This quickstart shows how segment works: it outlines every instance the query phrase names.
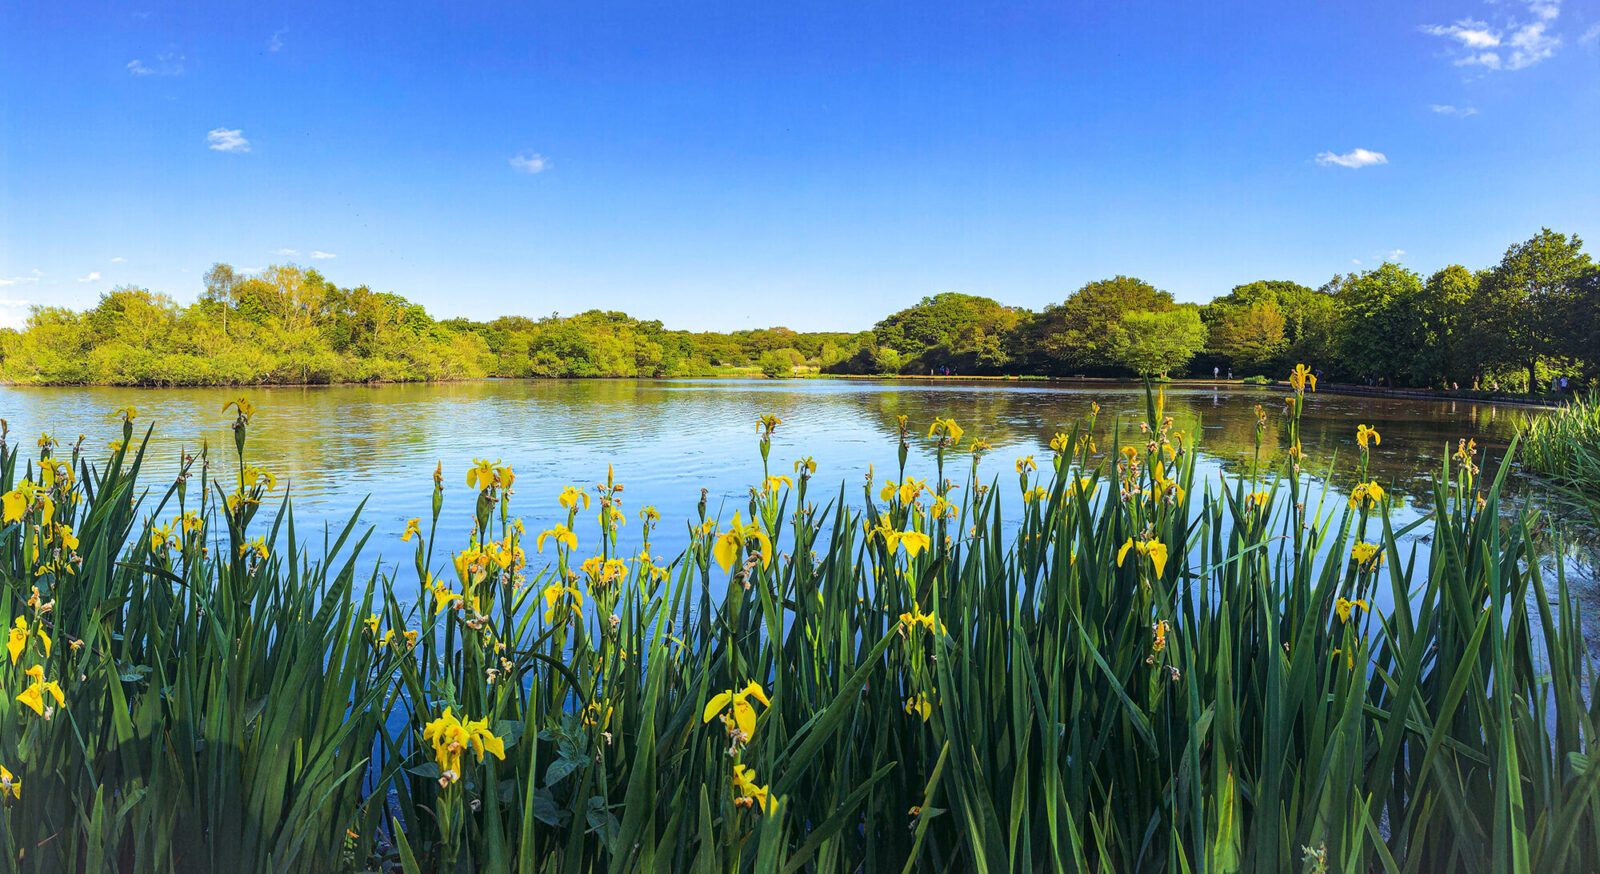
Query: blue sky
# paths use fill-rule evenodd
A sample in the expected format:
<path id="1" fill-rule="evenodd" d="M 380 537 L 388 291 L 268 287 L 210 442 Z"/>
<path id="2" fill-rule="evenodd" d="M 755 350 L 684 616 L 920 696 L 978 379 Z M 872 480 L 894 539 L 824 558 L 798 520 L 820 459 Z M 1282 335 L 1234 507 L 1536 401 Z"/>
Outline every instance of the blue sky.
<path id="1" fill-rule="evenodd" d="M 619 309 L 686 329 L 860 329 L 927 294 L 963 290 L 1038 309 L 1093 279 L 1127 272 L 1196 302 L 1257 278 L 1289 278 L 1309 284 L 1392 257 L 1425 272 L 1453 262 L 1482 267 L 1543 226 L 1600 238 L 1600 1 L 1454 0 L 1450 2 L 1021 4 L 907 3 L 554 4 L 0 3 L 0 324 L 19 325 L 29 302 L 87 307 L 116 284 L 139 284 L 189 302 L 215 260 L 247 269 L 288 262 L 319 268 L 334 282 L 401 293 L 443 318 Z"/>

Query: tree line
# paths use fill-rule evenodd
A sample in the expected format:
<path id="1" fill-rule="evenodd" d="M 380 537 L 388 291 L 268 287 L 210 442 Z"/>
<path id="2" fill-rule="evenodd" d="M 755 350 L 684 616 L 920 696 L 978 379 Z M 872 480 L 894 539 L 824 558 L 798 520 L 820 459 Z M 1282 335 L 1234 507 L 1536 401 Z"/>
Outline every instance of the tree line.
<path id="1" fill-rule="evenodd" d="M 1510 247 L 1498 264 L 1475 270 L 1454 264 L 1426 276 L 1394 262 L 1333 278 L 1317 289 L 1281 279 L 1245 283 L 1204 305 L 1178 303 L 1170 293 L 1129 275 L 1094 281 L 1038 312 L 963 293 L 934 294 L 858 333 L 796 332 L 783 327 L 725 333 L 669 330 L 660 322 L 597 309 L 570 316 L 435 320 L 419 304 L 365 287 L 339 288 L 316 271 L 285 264 L 246 276 L 221 263 L 206 274 L 204 292 L 190 305 L 141 287 L 118 286 L 87 311 L 36 305 L 23 330 L 0 329 L 0 381 L 42 384 L 196 385 L 447 380 L 488 377 L 661 377 L 711 375 L 743 367 L 777 378 L 801 373 L 1091 376 L 1280 375 L 1302 361 L 1335 380 L 1399 386 L 1539 391 L 1560 377 L 1591 386 L 1600 374 L 1600 271 L 1575 236 L 1546 230 Z"/>

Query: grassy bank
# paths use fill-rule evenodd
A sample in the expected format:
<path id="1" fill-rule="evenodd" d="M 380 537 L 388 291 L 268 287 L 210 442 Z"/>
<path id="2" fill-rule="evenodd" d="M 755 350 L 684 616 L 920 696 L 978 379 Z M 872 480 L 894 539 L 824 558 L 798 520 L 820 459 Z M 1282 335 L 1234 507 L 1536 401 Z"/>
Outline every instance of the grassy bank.
<path id="1" fill-rule="evenodd" d="M 1524 426 L 1525 438 L 1524 464 L 1534 471 L 1569 485 L 1591 498 L 1600 498 L 1600 395 L 1591 394 L 1574 399 L 1550 413 L 1529 419 Z"/>
<path id="2" fill-rule="evenodd" d="M 496 461 L 438 474 L 407 536 L 414 565 L 401 579 L 358 572 L 364 535 L 353 524 L 307 541 L 285 500 L 267 522 L 277 483 L 250 463 L 251 406 L 230 404 L 236 442 L 186 459 L 176 482 L 143 482 L 147 431 L 125 410 L 119 439 L 103 451 L 31 441 L 0 457 L 0 611 L 14 623 L 0 715 L 0 849 L 20 871 L 1440 871 L 1581 871 L 1600 853 L 1600 769 L 1593 761 L 1597 710 L 1583 699 L 1592 671 L 1565 581 L 1544 579 L 1528 538 L 1530 519 L 1501 523 L 1498 482 L 1480 483 L 1470 448 L 1438 473 L 1425 561 L 1389 525 L 1388 496 L 1364 474 L 1349 503 L 1306 492 L 1297 470 L 1258 470 L 1235 481 L 1196 482 L 1191 436 L 1175 433 L 1153 394 L 1144 444 L 1111 448 L 1116 463 L 1091 464 L 1094 417 L 1056 439 L 1054 457 L 997 462 L 952 422 L 903 423 L 880 478 L 824 490 L 814 461 L 769 458 L 775 419 L 763 419 L 755 446 L 769 472 L 734 518 L 708 519 L 704 502 L 687 520 L 687 550 L 670 560 L 657 552 L 662 513 L 626 505 L 625 470 L 593 486 L 527 482 Z M 523 531 L 514 503 L 559 500 L 568 523 L 543 532 Z M 435 542 L 440 516 L 467 513 L 477 521 L 471 543 Z M 932 470 L 907 470 L 910 445 L 926 439 L 938 449 Z M 1294 463 L 1303 389 L 1283 409 Z M 1001 519 L 1000 490 L 1023 491 L 1021 519 Z"/>

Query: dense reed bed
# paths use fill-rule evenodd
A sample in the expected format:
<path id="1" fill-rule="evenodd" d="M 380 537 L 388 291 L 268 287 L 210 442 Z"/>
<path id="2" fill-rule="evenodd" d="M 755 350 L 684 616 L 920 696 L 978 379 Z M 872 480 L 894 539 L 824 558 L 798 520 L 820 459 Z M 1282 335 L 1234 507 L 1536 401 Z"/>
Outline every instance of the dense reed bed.
<path id="1" fill-rule="evenodd" d="M 822 492 L 814 461 L 771 458 L 777 419 L 763 418 L 755 441 L 768 474 L 733 518 L 709 519 L 704 500 L 680 536 L 651 508 L 628 508 L 622 471 L 594 487 L 520 481 L 498 462 L 436 475 L 431 504 L 407 533 L 415 568 L 394 579 L 358 559 L 367 535 L 351 524 L 307 542 L 270 474 L 249 464 L 250 404 L 231 405 L 237 443 L 184 458 L 178 480 L 145 484 L 146 444 L 128 410 L 108 457 L 48 440 L 3 450 L 0 612 L 13 623 L 0 712 L 0 850 L 17 871 L 435 872 L 1582 871 L 1600 857 L 1600 794 L 1586 648 L 1564 579 L 1546 579 L 1529 543 L 1530 520 L 1502 521 L 1498 482 L 1480 483 L 1470 447 L 1437 473 L 1425 560 L 1390 523 L 1384 488 L 1364 475 L 1348 501 L 1305 491 L 1296 427 L 1314 380 L 1299 370 L 1286 406 L 1291 466 L 1233 480 L 1197 481 L 1190 436 L 1173 432 L 1158 393 L 1148 401 L 1144 444 L 1094 448 L 1095 418 L 1056 438 L 1053 457 L 995 464 L 953 421 L 902 425 L 891 476 Z M 525 533 L 513 504 L 560 500 L 567 524 Z M 475 516 L 470 544 L 434 542 L 444 513 Z M 908 470 L 910 447 L 927 439 L 937 455 L 929 471 Z M 1022 489 L 1021 518 L 1002 518 L 1001 493 Z M 669 561 L 652 542 L 670 539 L 689 546 Z M 1363 459 L 1382 444 L 1362 426 Z"/>
<path id="2" fill-rule="evenodd" d="M 1525 434 L 1524 464 L 1535 471 L 1573 488 L 1588 499 L 1600 498 L 1600 394 L 1592 393 L 1586 396 L 1579 396 L 1552 412 L 1528 418 L 1523 427 Z"/>

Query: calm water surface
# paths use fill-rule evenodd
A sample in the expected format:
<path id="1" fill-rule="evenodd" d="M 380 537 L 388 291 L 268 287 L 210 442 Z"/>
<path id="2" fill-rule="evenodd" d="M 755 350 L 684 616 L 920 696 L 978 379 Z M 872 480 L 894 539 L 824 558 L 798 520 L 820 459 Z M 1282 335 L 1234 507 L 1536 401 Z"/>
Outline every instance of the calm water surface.
<path id="1" fill-rule="evenodd" d="M 402 386 L 246 389 L 259 411 L 250 429 L 249 458 L 288 485 L 299 522 L 340 524 L 370 495 L 360 520 L 376 529 L 369 550 L 383 555 L 386 565 L 411 554 L 398 540 L 407 519 L 428 514 L 433 466 L 443 463 L 447 489 L 439 547 L 466 542 L 473 497 L 463 478 L 473 458 L 502 459 L 518 472 L 512 508 L 533 532 L 566 518 L 554 499 L 563 485 L 593 486 L 611 465 L 622 483 L 634 538 L 637 508 L 654 504 L 664 517 L 657 547 L 682 548 L 682 528 L 706 488 L 713 511 L 740 509 L 761 475 L 755 423 L 763 412 L 782 417 L 772 450 L 773 473 L 791 473 L 794 459 L 813 455 L 819 463 L 811 494 L 828 497 L 843 481 L 853 502 L 871 464 L 881 479 L 895 471 L 895 416 L 906 414 L 923 435 L 932 417 L 954 417 L 970 439 L 985 439 L 996 447 L 981 469 L 1017 504 L 1013 463 L 1022 454 L 1048 460 L 1050 438 L 1102 405 L 1096 437 L 1101 453 L 1111 451 L 1110 427 L 1134 436 L 1146 409 L 1142 386 L 818 380 L 584 381 L 493 381 Z M 1461 437 L 1476 439 L 1487 475 L 1492 475 L 1526 410 L 1481 403 L 1311 395 L 1302 439 L 1313 469 L 1333 471 L 1323 483 L 1340 500 L 1354 480 L 1356 424 L 1378 428 L 1384 440 L 1373 456 L 1373 475 L 1398 497 L 1397 526 L 1425 512 L 1436 473 Z M 239 391 L 218 389 L 11 388 L 0 388 L 0 415 L 10 422 L 12 439 L 30 443 L 44 430 L 69 445 L 81 432 L 91 453 L 100 454 L 121 429 L 111 411 L 129 404 L 139 407 L 141 424 L 154 424 L 151 484 L 174 472 L 179 453 L 209 439 L 214 458 L 231 465 L 231 419 L 220 408 Z M 1283 391 L 1277 389 L 1170 387 L 1166 409 L 1198 451 L 1200 474 L 1216 484 L 1218 473 L 1249 473 L 1255 449 L 1255 407 L 1266 406 L 1271 420 L 1263 461 L 1278 461 Z M 908 467 L 913 476 L 933 478 L 932 450 L 919 439 Z M 1517 499 L 1540 498 L 1541 486 L 1514 471 L 1512 490 Z M 964 463 L 950 475 L 964 479 Z"/>

